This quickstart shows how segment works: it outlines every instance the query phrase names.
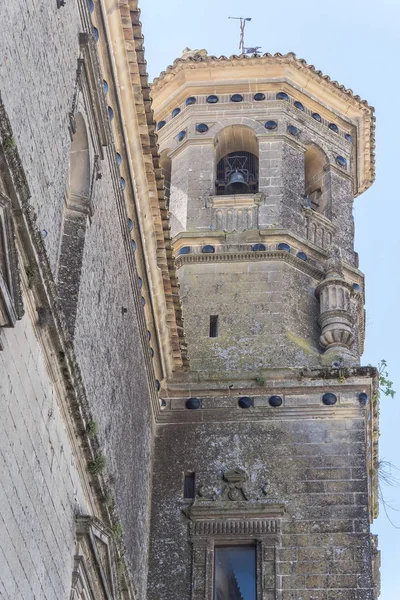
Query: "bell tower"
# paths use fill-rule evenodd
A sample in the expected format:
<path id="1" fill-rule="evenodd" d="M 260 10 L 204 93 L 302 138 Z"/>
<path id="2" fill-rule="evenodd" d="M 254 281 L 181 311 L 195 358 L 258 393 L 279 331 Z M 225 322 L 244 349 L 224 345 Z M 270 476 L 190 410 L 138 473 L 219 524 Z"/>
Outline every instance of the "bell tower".
<path id="1" fill-rule="evenodd" d="M 179 281 L 190 370 L 162 383 L 153 491 L 153 524 L 149 598 L 227 600 L 240 593 L 244 600 L 376 599 L 378 587 L 372 576 L 377 547 L 369 532 L 369 523 L 376 513 L 377 411 L 375 402 L 376 370 L 360 366 L 364 335 L 364 281 L 354 249 L 353 199 L 370 186 L 374 177 L 373 110 L 366 102 L 293 55 L 212 57 L 203 50 L 186 53 L 154 81 L 152 92 Z M 180 575 L 168 563 L 173 558 Z"/>

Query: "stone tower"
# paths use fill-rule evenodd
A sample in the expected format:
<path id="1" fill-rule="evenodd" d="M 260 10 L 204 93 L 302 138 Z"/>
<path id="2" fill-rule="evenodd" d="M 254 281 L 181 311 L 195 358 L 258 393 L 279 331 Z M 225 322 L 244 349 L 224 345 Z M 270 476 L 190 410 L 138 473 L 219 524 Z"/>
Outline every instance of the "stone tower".
<path id="1" fill-rule="evenodd" d="M 377 597 L 377 549 L 369 527 L 376 513 L 377 410 L 374 401 L 375 369 L 360 366 L 364 334 L 364 284 L 354 247 L 353 199 L 371 185 L 374 177 L 374 111 L 366 102 L 293 55 L 212 57 L 203 50 L 186 53 L 154 81 L 152 92 L 178 272 L 190 370 L 162 383 L 153 475 L 149 600 L 222 600 L 239 597 L 248 600 L 365 600 Z"/>

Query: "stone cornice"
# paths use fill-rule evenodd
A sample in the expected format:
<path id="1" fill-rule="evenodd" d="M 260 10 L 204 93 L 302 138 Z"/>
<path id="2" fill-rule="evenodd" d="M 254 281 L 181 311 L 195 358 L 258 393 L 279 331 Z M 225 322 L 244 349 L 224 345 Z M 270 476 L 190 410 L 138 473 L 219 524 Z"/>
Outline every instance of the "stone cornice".
<path id="1" fill-rule="evenodd" d="M 276 250 L 277 251 L 239 252 L 235 252 L 211 254 L 201 254 L 181 255 L 176 258 L 176 264 L 178 269 L 185 264 L 211 262 L 247 262 L 268 261 L 273 260 L 286 262 L 294 266 L 298 269 L 318 280 L 323 279 L 323 271 L 317 268 L 289 253 L 284 251 Z"/>
<path id="2" fill-rule="evenodd" d="M 115 67 L 119 84 L 119 96 L 126 126 L 127 144 L 137 189 L 136 202 L 139 206 L 138 214 L 140 222 L 141 240 L 144 247 L 147 275 L 150 280 L 152 306 L 162 352 L 163 376 L 169 376 L 171 372 L 187 364 L 183 332 L 181 307 L 179 302 L 178 283 L 172 253 L 168 216 L 154 130 L 155 126 L 151 109 L 149 91 L 143 49 L 143 39 L 139 17 L 140 13 L 137 0 L 121 0 L 116 8 L 115 3 L 105 0 L 107 19 L 111 34 L 110 40 L 115 58 Z"/>

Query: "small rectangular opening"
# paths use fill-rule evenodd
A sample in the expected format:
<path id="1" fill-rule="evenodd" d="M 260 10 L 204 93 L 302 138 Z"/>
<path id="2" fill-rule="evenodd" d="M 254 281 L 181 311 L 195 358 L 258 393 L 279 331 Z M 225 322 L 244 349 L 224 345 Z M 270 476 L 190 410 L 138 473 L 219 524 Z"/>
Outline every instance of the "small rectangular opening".
<path id="1" fill-rule="evenodd" d="M 184 490 L 183 497 L 186 499 L 193 499 L 195 496 L 195 476 L 194 472 L 184 473 Z"/>
<path id="2" fill-rule="evenodd" d="M 218 315 L 214 315 L 210 316 L 210 326 L 209 337 L 216 338 L 214 337 L 218 337 Z"/>

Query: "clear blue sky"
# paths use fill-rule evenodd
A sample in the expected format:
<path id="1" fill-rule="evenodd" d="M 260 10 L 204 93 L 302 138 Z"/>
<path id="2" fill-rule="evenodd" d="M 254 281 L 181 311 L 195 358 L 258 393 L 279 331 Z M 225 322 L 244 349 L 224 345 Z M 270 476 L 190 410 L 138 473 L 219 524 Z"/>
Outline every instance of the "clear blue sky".
<path id="1" fill-rule="evenodd" d="M 400 222 L 400 137 L 400 89 L 399 46 L 400 0 L 350 0 L 343 2 L 322 0 L 284 1 L 248 0 L 244 3 L 237 0 L 141 0 L 142 19 L 148 68 L 151 80 L 178 56 L 185 47 L 204 48 L 212 55 L 230 55 L 238 52 L 238 23 L 227 19 L 228 15 L 253 17 L 246 30 L 246 45 L 261 45 L 263 52 L 292 52 L 364 98 L 376 109 L 377 125 L 376 145 L 377 179 L 372 188 L 355 201 L 356 249 L 360 255 L 360 267 L 366 274 L 367 339 L 362 364 L 376 364 L 383 358 L 387 359 L 390 375 L 398 392 L 394 400 L 384 397 L 381 401 L 380 457 L 400 466 L 400 381 L 399 348 L 400 330 L 397 306 L 400 300 L 399 266 L 400 254 L 399 226 Z M 380 517 L 373 525 L 373 532 L 378 533 L 382 555 L 382 592 L 380 600 L 395 600 L 400 597 L 400 531 L 389 524 L 382 507 Z M 383 488 L 384 496 L 400 510 L 400 488 Z M 400 512 L 389 511 L 393 522 L 400 527 Z"/>

